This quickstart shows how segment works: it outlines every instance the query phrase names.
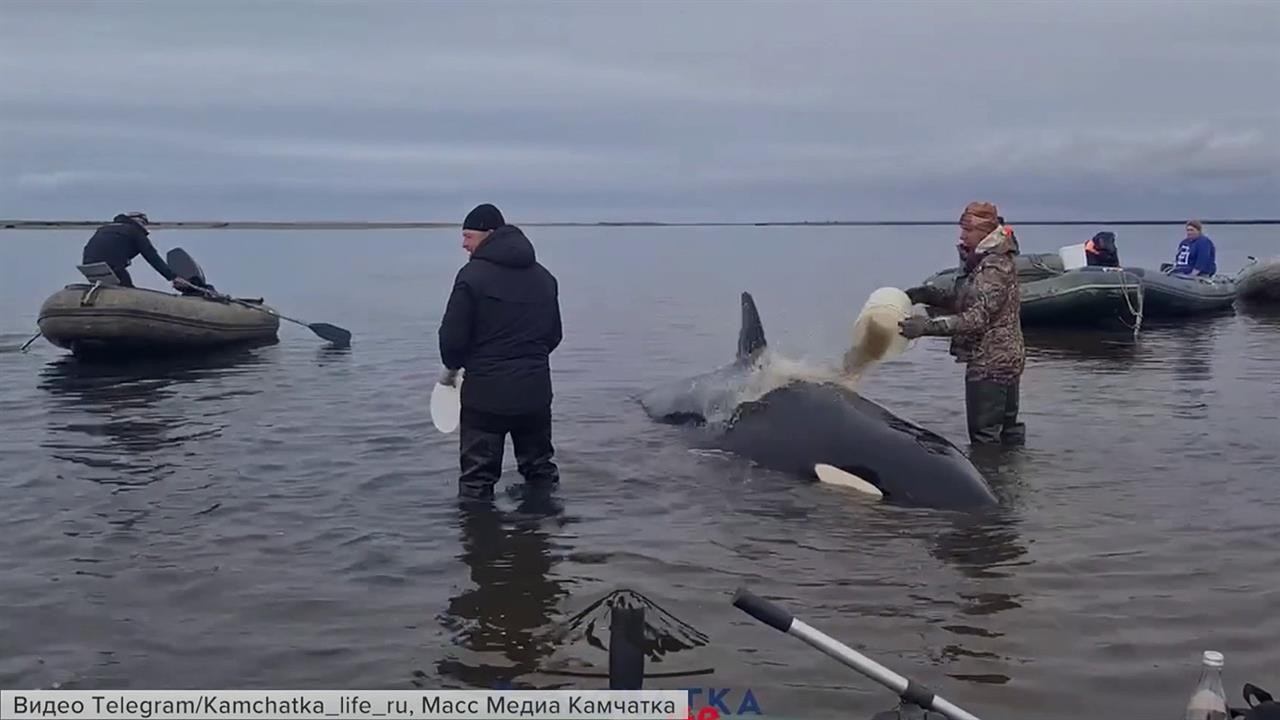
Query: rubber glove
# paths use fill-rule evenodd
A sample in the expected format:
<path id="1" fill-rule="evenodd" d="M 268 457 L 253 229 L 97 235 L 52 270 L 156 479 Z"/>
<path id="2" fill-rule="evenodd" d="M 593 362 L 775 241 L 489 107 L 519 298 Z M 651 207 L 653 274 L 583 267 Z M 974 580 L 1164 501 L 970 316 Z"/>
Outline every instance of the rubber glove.
<path id="1" fill-rule="evenodd" d="M 929 328 L 931 322 L 931 318 L 920 315 L 914 315 L 899 322 L 900 334 L 909 339 L 913 339 L 923 336 Z"/>

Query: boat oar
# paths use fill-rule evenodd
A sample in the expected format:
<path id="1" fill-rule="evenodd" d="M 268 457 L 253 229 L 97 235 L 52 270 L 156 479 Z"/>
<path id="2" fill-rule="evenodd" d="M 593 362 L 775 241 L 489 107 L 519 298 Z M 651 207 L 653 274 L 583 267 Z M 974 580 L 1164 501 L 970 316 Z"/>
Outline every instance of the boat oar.
<path id="1" fill-rule="evenodd" d="M 42 336 L 42 331 L 37 333 L 20 347 L 20 352 L 25 353 L 30 345 L 36 340 Z"/>
<path id="2" fill-rule="evenodd" d="M 339 346 L 348 346 L 352 334 L 346 329 L 327 323 L 308 323 L 288 317 L 264 307 L 250 303 L 198 286 L 179 278 L 182 283 L 210 297 L 231 302 L 272 315 L 276 317 L 308 328 L 318 336 Z"/>
<path id="3" fill-rule="evenodd" d="M 978 720 L 980 719 L 937 695 L 927 688 L 886 668 L 795 618 L 787 610 L 757 596 L 744 588 L 738 588 L 732 604 L 761 622 L 787 634 L 797 637 L 828 655 L 892 690 L 904 701 L 926 710 L 936 710 L 952 720 Z"/>

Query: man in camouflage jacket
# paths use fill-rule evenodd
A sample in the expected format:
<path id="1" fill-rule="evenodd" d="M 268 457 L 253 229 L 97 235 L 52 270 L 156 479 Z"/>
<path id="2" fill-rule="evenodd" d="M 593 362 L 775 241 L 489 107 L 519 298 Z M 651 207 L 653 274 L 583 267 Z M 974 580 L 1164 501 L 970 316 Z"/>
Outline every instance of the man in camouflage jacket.
<path id="1" fill-rule="evenodd" d="M 960 220 L 961 234 L 957 246 L 963 267 L 953 288 L 922 286 L 906 290 L 911 301 L 936 307 L 947 313 L 935 318 L 915 316 L 900 322 L 902 334 L 910 339 L 924 335 L 951 336 L 950 353 L 966 365 L 966 414 L 970 442 L 1021 444 L 1025 439 L 1025 425 L 1018 420 L 1020 380 L 1026 360 L 1020 320 L 1020 287 L 1013 256 L 1018 252 L 1011 235 L 998 221 L 996 207 L 990 203 L 970 202 Z"/>

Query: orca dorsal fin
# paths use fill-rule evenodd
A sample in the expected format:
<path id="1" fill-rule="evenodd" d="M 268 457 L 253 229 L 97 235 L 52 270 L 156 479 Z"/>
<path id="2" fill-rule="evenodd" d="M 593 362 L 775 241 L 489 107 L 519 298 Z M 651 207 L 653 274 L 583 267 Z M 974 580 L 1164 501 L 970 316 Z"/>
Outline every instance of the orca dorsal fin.
<path id="1" fill-rule="evenodd" d="M 754 360 L 757 354 L 765 348 L 767 344 L 759 314 L 752 296 L 747 292 L 743 292 L 741 297 L 742 311 L 741 324 L 737 349 L 737 359 L 741 362 L 746 362 Z"/>

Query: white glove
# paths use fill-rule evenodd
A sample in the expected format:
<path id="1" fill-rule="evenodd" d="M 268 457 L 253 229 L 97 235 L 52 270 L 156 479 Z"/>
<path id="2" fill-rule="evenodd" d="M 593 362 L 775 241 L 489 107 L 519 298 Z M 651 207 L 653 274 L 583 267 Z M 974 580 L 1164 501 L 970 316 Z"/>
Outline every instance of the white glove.
<path id="1" fill-rule="evenodd" d="M 459 370 L 453 370 L 445 368 L 438 379 L 438 383 L 444 385 L 452 387 L 456 385 L 457 379 L 459 374 Z"/>

